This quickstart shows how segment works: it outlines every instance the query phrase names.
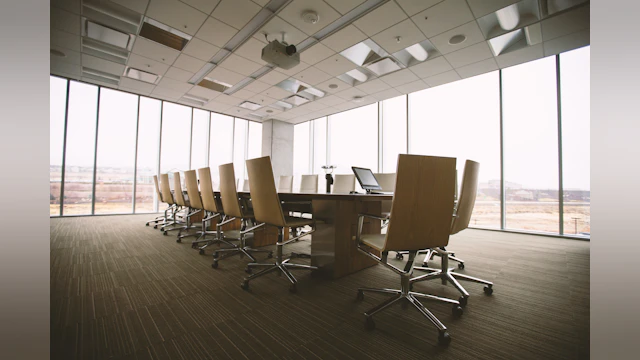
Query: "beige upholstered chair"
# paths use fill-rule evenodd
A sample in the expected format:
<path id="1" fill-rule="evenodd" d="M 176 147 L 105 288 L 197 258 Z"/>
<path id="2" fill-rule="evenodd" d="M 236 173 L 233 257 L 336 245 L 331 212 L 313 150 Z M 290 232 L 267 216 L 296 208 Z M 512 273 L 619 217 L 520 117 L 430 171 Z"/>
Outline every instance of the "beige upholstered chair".
<path id="1" fill-rule="evenodd" d="M 228 230 L 224 232 L 223 238 L 228 238 L 240 240 L 240 245 L 232 248 L 218 250 L 214 253 L 212 267 L 217 269 L 219 260 L 238 254 L 242 257 L 246 255 L 252 262 L 256 262 L 256 258 L 251 254 L 257 252 L 264 252 L 268 253 L 267 257 L 272 258 L 272 251 L 265 249 L 254 249 L 247 245 L 247 240 L 254 236 L 252 232 L 256 227 L 253 213 L 241 202 L 237 193 L 234 180 L 235 176 L 233 163 L 225 164 L 219 166 L 220 180 L 220 194 L 225 216 L 224 221 L 219 224 L 218 229 L 222 226 L 238 218 L 242 220 L 241 230 Z M 223 257 L 219 257 L 219 253 L 223 253 Z"/>
<path id="2" fill-rule="evenodd" d="M 318 191 L 318 176 L 317 174 L 315 175 L 301 175 L 300 192 L 303 193 L 317 193 Z"/>
<path id="3" fill-rule="evenodd" d="M 182 210 L 181 206 L 176 202 L 171 191 L 168 173 L 160 174 L 159 178 L 160 182 L 160 190 L 164 201 L 168 203 L 171 207 L 172 211 L 170 216 L 166 216 L 166 212 L 164 222 L 160 229 L 166 236 L 167 232 L 175 229 L 177 230 L 180 228 L 169 228 L 169 226 L 182 224 L 181 223 L 177 216 L 177 213 Z"/>
<path id="4" fill-rule="evenodd" d="M 184 172 L 185 183 L 187 191 L 188 199 L 189 199 L 187 203 L 190 209 L 190 215 L 187 217 L 189 218 L 194 215 L 203 211 L 203 205 L 201 196 L 199 191 L 198 184 L 197 176 L 195 170 L 189 170 Z M 178 236 L 177 242 L 181 242 L 181 239 L 186 237 L 193 236 L 201 237 L 203 231 L 197 231 L 193 233 L 189 233 L 185 235 L 182 235 L 182 230 L 197 229 L 194 225 L 193 227 L 188 227 L 179 231 Z"/>
<path id="5" fill-rule="evenodd" d="M 419 250 L 447 245 L 453 209 L 454 180 L 456 159 L 451 158 L 400 154 L 398 162 L 397 181 L 393 199 L 387 234 L 362 234 L 364 217 L 379 219 L 383 218 L 360 213 L 356 235 L 357 249 L 400 275 L 401 290 L 362 288 L 358 289 L 358 300 L 363 299 L 364 291 L 390 294 L 394 296 L 365 313 L 367 328 L 371 329 L 375 327 L 372 316 L 397 302 L 401 302 L 405 305 L 411 304 L 424 316 L 430 320 L 439 330 L 439 342 L 444 345 L 450 343 L 450 337 L 445 326 L 420 302 L 418 298 L 443 302 L 453 305 L 453 315 L 461 315 L 463 310 L 458 301 L 450 299 L 410 291 L 410 280 L 413 270 L 413 263 Z M 404 250 L 409 252 L 408 262 L 403 270 L 387 263 L 388 252 Z M 381 256 L 376 255 L 376 251 L 380 252 Z"/>
<path id="6" fill-rule="evenodd" d="M 332 190 L 332 193 L 348 193 L 355 190 L 355 175 L 351 174 L 336 174 Z"/>
<path id="7" fill-rule="evenodd" d="M 167 220 L 167 212 L 171 210 L 175 205 L 167 203 L 168 207 L 164 210 L 164 214 L 156 217 L 155 219 L 146 222 L 145 226 L 149 226 L 149 224 L 154 223 L 154 229 L 157 229 L 158 225 L 158 223 L 160 223 L 164 224 L 165 220 L 166 218 Z M 162 194 L 160 191 L 158 181 L 158 176 L 154 174 L 153 178 L 156 194 L 158 196 L 158 200 L 165 203 L 167 202 L 163 201 Z"/>
<path id="8" fill-rule="evenodd" d="M 393 192 L 395 188 L 396 180 L 396 173 L 375 173 L 374 175 L 383 192 Z"/>
<path id="9" fill-rule="evenodd" d="M 288 269 L 299 269 L 314 270 L 318 267 L 289 263 L 291 258 L 283 259 L 283 249 L 285 245 L 315 231 L 315 221 L 310 219 L 286 216 L 283 212 L 276 188 L 270 158 L 269 156 L 247 160 L 246 162 L 251 188 L 251 195 L 255 219 L 261 224 L 257 226 L 270 225 L 278 228 L 278 241 L 276 245 L 276 260 L 274 264 L 249 263 L 246 270 L 250 274 L 253 267 L 267 267 L 261 271 L 246 278 L 241 285 L 243 289 L 249 289 L 249 281 L 274 271 L 282 271 L 291 283 L 290 292 L 296 292 L 297 281 Z M 311 225 L 311 231 L 302 232 L 294 237 L 284 241 L 284 228 L 293 228 L 293 234 L 298 234 L 296 229 Z"/>
<path id="10" fill-rule="evenodd" d="M 415 267 L 416 270 L 428 271 L 429 273 L 411 279 L 411 284 L 418 282 L 434 279 L 441 279 L 443 284 L 451 282 L 463 296 L 459 300 L 462 306 L 466 305 L 469 294 L 461 285 L 457 280 L 465 280 L 485 284 L 484 290 L 485 294 L 490 295 L 493 293 L 492 282 L 472 277 L 467 275 L 454 272 L 454 268 L 449 268 L 448 264 L 451 252 L 446 251 L 442 245 L 437 247 L 429 247 L 430 250 L 424 258 L 429 260 L 434 252 L 441 257 L 441 269 L 425 267 Z M 468 227 L 475 202 L 478 182 L 479 164 L 468 159 L 465 164 L 460 194 L 450 227 L 450 234 L 453 235 L 458 233 Z"/>
<path id="11" fill-rule="evenodd" d="M 279 179 L 277 191 L 278 193 L 282 192 L 286 193 L 290 193 L 293 192 L 293 176 L 280 176 Z"/>
<path id="12" fill-rule="evenodd" d="M 163 234 L 166 235 L 168 231 L 179 230 L 177 242 L 181 242 L 180 235 L 182 231 L 197 228 L 197 226 L 192 225 L 190 220 L 191 216 L 198 212 L 197 210 L 191 208 L 190 202 L 185 199 L 184 196 L 181 184 L 180 176 L 179 172 L 173 172 L 174 192 L 173 194 L 174 200 L 178 206 L 184 209 L 184 212 L 182 216 L 184 220 L 184 226 L 164 230 Z M 178 215 L 176 213 L 176 218 Z"/>

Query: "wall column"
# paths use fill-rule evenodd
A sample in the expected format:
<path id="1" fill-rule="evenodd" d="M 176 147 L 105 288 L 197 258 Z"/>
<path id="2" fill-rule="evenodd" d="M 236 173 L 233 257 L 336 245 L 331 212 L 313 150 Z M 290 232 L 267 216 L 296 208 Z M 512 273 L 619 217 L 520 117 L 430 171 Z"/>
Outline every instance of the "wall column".
<path id="1" fill-rule="evenodd" d="M 293 147 L 294 125 L 292 124 L 277 120 L 267 120 L 262 123 L 262 156 L 270 156 L 274 175 L 277 180 L 279 176 L 285 175 L 288 176 L 293 175 Z"/>

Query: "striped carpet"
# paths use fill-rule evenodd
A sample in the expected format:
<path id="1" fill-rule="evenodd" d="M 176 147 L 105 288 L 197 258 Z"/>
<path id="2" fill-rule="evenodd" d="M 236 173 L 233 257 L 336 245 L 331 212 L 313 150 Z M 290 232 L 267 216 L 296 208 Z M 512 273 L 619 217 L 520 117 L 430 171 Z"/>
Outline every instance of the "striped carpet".
<path id="1" fill-rule="evenodd" d="M 363 312 L 383 301 L 385 295 L 367 294 L 362 302 L 355 301 L 358 286 L 399 288 L 399 277 L 380 265 L 334 281 L 319 279 L 304 271 L 293 273 L 299 280 L 297 294 L 289 294 L 287 278 L 269 275 L 252 282 L 250 291 L 243 291 L 239 285 L 244 275 L 245 260 L 238 257 L 222 260 L 218 270 L 211 269 L 211 250 L 202 256 L 190 247 L 188 239 L 182 244 L 143 224 L 151 215 L 51 218 L 51 359 L 58 359 L 362 359 L 589 359 L 589 242 L 476 230 L 467 230 L 452 238 L 449 249 L 467 261 L 462 272 L 494 282 L 494 295 L 484 296 L 481 285 L 464 283 L 471 296 L 462 318 L 454 319 L 448 305 L 423 302 L 449 329 L 453 341 L 448 348 L 437 347 L 437 330 L 414 309 L 395 306 L 375 316 L 376 330 L 365 331 Z M 459 296 L 453 287 L 432 281 L 417 284 L 413 290 L 454 298 Z M 286 249 L 307 252 L 310 243 L 303 241 Z"/>

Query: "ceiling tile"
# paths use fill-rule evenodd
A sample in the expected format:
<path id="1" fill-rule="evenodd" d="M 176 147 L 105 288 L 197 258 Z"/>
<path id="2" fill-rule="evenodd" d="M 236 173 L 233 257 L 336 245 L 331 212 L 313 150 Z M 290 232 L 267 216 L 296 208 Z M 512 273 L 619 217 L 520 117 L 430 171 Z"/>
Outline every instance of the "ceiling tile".
<path id="1" fill-rule="evenodd" d="M 196 34 L 196 37 L 205 41 L 218 47 L 222 47 L 239 31 L 232 27 L 212 17 L 208 17 L 202 26 Z"/>
<path id="2" fill-rule="evenodd" d="M 211 100 L 216 98 L 222 94 L 223 93 L 219 92 L 200 86 L 196 85 L 191 89 L 187 92 L 189 94 Z"/>
<path id="3" fill-rule="evenodd" d="M 262 67 L 262 65 L 251 61 L 244 58 L 234 54 L 230 54 L 221 64 L 220 62 L 219 66 L 226 68 L 235 72 L 246 76 L 250 75 Z"/>
<path id="4" fill-rule="evenodd" d="M 50 7 L 50 28 L 54 29 L 53 28 L 77 35 L 81 35 L 81 25 L 80 16 L 76 14 L 54 7 Z"/>
<path id="5" fill-rule="evenodd" d="M 412 16 L 419 12 L 429 8 L 444 0 L 395 0 L 400 6 L 407 14 L 408 16 Z M 482 0 L 485 1 L 487 0 Z"/>
<path id="6" fill-rule="evenodd" d="M 485 38 L 475 20 L 468 23 L 441 34 L 433 37 L 430 39 L 433 44 L 441 54 L 446 54 L 485 41 Z M 454 36 L 459 34 L 466 35 L 466 40 L 459 44 L 453 45 L 449 44 L 449 40 Z"/>
<path id="7" fill-rule="evenodd" d="M 494 58 L 492 56 L 491 58 L 465 66 L 457 68 L 456 71 L 462 78 L 467 78 L 486 73 L 493 71 L 498 70 L 498 66 Z"/>
<path id="8" fill-rule="evenodd" d="M 287 70 L 277 67 L 274 68 L 274 70 L 287 75 L 292 76 L 302 71 L 310 66 L 310 65 L 301 61 L 299 64 L 292 68 Z"/>
<path id="9" fill-rule="evenodd" d="M 316 88 L 323 91 L 327 93 L 336 93 L 344 90 L 350 87 L 351 87 L 351 85 L 346 83 L 343 81 L 337 78 L 333 78 L 319 84 L 315 85 Z M 335 85 L 335 87 L 330 87 L 330 85 Z"/>
<path id="10" fill-rule="evenodd" d="M 221 0 L 179 0 L 181 1 L 207 14 L 207 15 L 211 14 L 211 13 L 219 2 Z"/>
<path id="11" fill-rule="evenodd" d="M 207 19 L 207 15 L 202 12 L 197 10 L 190 6 L 175 0 L 153 0 L 149 5 L 146 14 L 146 16 L 186 33 L 190 35 L 195 35 L 198 30 Z"/>
<path id="12" fill-rule="evenodd" d="M 349 25 L 344 28 L 333 34 L 320 42 L 334 51 L 339 52 L 348 48 L 368 38 L 366 35 L 353 25 Z"/>
<path id="13" fill-rule="evenodd" d="M 343 103 L 347 101 L 342 98 L 334 95 L 328 95 L 324 97 L 315 101 L 324 104 L 328 106 L 332 106 Z"/>
<path id="14" fill-rule="evenodd" d="M 122 85 L 122 81 L 121 81 L 119 86 L 118 87 L 119 90 L 136 94 L 144 96 L 148 96 L 151 94 L 151 90 L 146 91 L 144 90 L 136 89 L 127 87 Z"/>
<path id="15" fill-rule="evenodd" d="M 308 37 L 306 34 L 276 15 L 258 31 L 254 34 L 254 38 L 266 44 L 265 35 L 266 34 L 269 41 L 277 40 L 282 42 L 282 34 L 284 31 L 285 35 L 284 40 L 289 44 L 297 45 Z"/>
<path id="16" fill-rule="evenodd" d="M 294 75 L 294 79 L 295 78 L 299 80 L 310 85 L 315 85 L 323 82 L 331 78 L 331 75 L 328 74 L 312 66 Z"/>
<path id="17" fill-rule="evenodd" d="M 390 86 L 384 82 L 379 79 L 375 79 L 366 82 L 355 87 L 358 89 L 366 93 L 367 94 L 372 94 L 386 90 L 390 88 Z"/>
<path id="18" fill-rule="evenodd" d="M 380 92 L 371 95 L 379 101 L 381 101 L 403 95 L 402 93 L 397 90 L 393 88 Z"/>
<path id="19" fill-rule="evenodd" d="M 111 1 L 129 9 L 139 13 L 143 15 L 146 11 L 149 0 L 111 0 Z M 66 0 L 61 0 L 64 1 Z"/>
<path id="20" fill-rule="evenodd" d="M 542 33 L 543 41 L 547 41 L 555 38 L 573 33 L 590 27 L 590 6 L 581 6 L 581 7 L 541 21 Z"/>
<path id="21" fill-rule="evenodd" d="M 458 68 L 464 66 L 493 57 L 493 54 L 488 45 L 486 41 L 485 41 L 448 54 L 444 56 L 449 63 L 455 68 Z"/>
<path id="22" fill-rule="evenodd" d="M 106 87 L 116 89 L 117 87 L 118 86 L 113 84 L 97 80 L 93 78 L 85 77 L 81 77 L 81 80 L 85 82 L 88 82 L 93 84 L 103 86 L 101 87 Z"/>
<path id="23" fill-rule="evenodd" d="M 422 90 L 429 87 L 423 80 L 419 80 L 413 82 L 396 87 L 397 90 L 404 94 L 408 94 Z"/>
<path id="24" fill-rule="evenodd" d="M 260 93 L 272 86 L 271 85 L 266 83 L 259 80 L 255 80 L 250 83 L 243 88 L 246 89 L 255 93 Z"/>
<path id="25" fill-rule="evenodd" d="M 256 93 L 250 91 L 243 88 L 237 91 L 230 95 L 232 96 L 243 100 L 247 100 L 252 97 L 256 95 Z"/>
<path id="26" fill-rule="evenodd" d="M 526 62 L 538 59 L 544 57 L 543 48 L 543 44 L 541 43 L 539 44 L 525 47 L 525 48 L 510 52 L 500 55 L 495 58 L 498 64 L 501 69 Z"/>
<path id="27" fill-rule="evenodd" d="M 267 5 L 268 4 L 270 0 L 251 0 L 254 2 L 259 5 L 263 7 Z"/>
<path id="28" fill-rule="evenodd" d="M 129 66 L 141 70 L 153 73 L 161 76 L 165 74 L 169 68 L 169 66 L 165 64 L 158 62 L 136 54 L 131 53 L 129 57 L 127 64 Z"/>
<path id="29" fill-rule="evenodd" d="M 234 52 L 236 54 L 245 58 L 253 61 L 262 65 L 266 65 L 268 63 L 261 59 L 262 51 L 266 44 L 252 37 L 250 38 Z"/>
<path id="30" fill-rule="evenodd" d="M 294 94 L 279 87 L 275 86 L 274 86 L 262 92 L 262 95 L 278 100 L 280 100 L 290 96 L 295 95 Z"/>
<path id="31" fill-rule="evenodd" d="M 207 62 L 221 49 L 219 47 L 212 45 L 198 38 L 194 37 L 189 42 L 185 48 L 183 49 L 183 53 L 204 61 Z"/>
<path id="32" fill-rule="evenodd" d="M 354 9 L 357 6 L 366 1 L 364 0 L 323 0 L 330 5 L 335 9 L 341 14 L 343 15 Z"/>
<path id="33" fill-rule="evenodd" d="M 363 32 L 369 36 L 372 36 L 398 23 L 407 18 L 407 16 L 401 8 L 393 1 L 390 1 L 381 6 L 355 21 L 353 24 Z"/>
<path id="34" fill-rule="evenodd" d="M 81 65 L 81 53 L 79 52 L 64 48 L 51 45 L 51 49 L 53 49 L 64 52 L 67 57 L 61 57 L 50 55 L 51 61 L 57 61 L 64 62 L 77 65 Z"/>
<path id="35" fill-rule="evenodd" d="M 184 54 L 181 54 L 176 60 L 173 66 L 195 73 L 197 72 L 204 66 L 205 62 L 201 60 L 195 58 Z"/>
<path id="36" fill-rule="evenodd" d="M 176 101 L 185 94 L 177 91 L 162 87 L 156 86 L 152 92 L 151 94 L 161 98 L 164 99 L 171 101 Z"/>
<path id="37" fill-rule="evenodd" d="M 158 84 L 157 87 L 161 87 L 176 91 L 183 94 L 189 91 L 193 86 L 193 85 L 188 83 L 175 80 L 167 77 L 163 77 Z"/>
<path id="38" fill-rule="evenodd" d="M 272 104 L 277 101 L 276 99 L 266 96 L 262 94 L 258 94 L 248 99 L 250 101 L 260 105 L 265 106 Z"/>
<path id="39" fill-rule="evenodd" d="M 581 47 L 586 46 L 590 44 L 590 30 L 586 29 L 578 32 L 560 37 L 547 41 L 543 43 L 544 51 L 544 56 L 554 55 Z"/>
<path id="40" fill-rule="evenodd" d="M 335 52 L 321 43 L 317 43 L 312 46 L 304 50 L 300 55 L 300 59 L 306 63 L 313 65 L 320 61 L 325 59 L 335 54 Z"/>
<path id="41" fill-rule="evenodd" d="M 81 76 L 82 72 L 82 66 L 73 64 L 67 62 L 63 62 L 56 59 L 49 65 L 54 73 L 67 73 L 73 75 L 77 77 Z"/>
<path id="42" fill-rule="evenodd" d="M 494 12 L 511 4 L 512 4 L 517 2 L 521 0 L 494 0 L 490 1 L 484 0 L 466 0 L 475 18 L 479 18 L 490 13 Z"/>
<path id="43" fill-rule="evenodd" d="M 211 15 L 215 18 L 237 29 L 242 29 L 261 9 L 261 7 L 249 0 L 221 0 L 220 2 Z"/>
<path id="44" fill-rule="evenodd" d="M 203 108 L 217 112 L 223 112 L 232 107 L 232 105 L 221 103 L 215 101 L 211 101 L 203 106 L 205 107 Z"/>
<path id="45" fill-rule="evenodd" d="M 80 0 L 50 0 L 50 4 L 52 7 L 56 7 L 76 14 L 80 14 L 81 13 L 80 4 Z"/>
<path id="46" fill-rule="evenodd" d="M 246 77 L 244 76 L 222 67 L 216 66 L 206 77 L 220 81 L 233 86 Z"/>
<path id="47" fill-rule="evenodd" d="M 251 110 L 235 106 L 223 111 L 226 113 L 230 115 L 237 116 L 245 116 L 254 111 L 252 110 Z"/>
<path id="48" fill-rule="evenodd" d="M 393 87 L 395 87 L 409 83 L 420 79 L 416 75 L 408 69 L 402 69 L 404 70 L 397 71 L 388 75 L 386 75 L 380 78 L 382 81 Z"/>
<path id="49" fill-rule="evenodd" d="M 216 102 L 223 103 L 229 105 L 235 106 L 243 102 L 243 100 L 238 98 L 233 97 L 225 94 L 218 95 L 215 99 Z"/>
<path id="50" fill-rule="evenodd" d="M 308 35 L 312 35 L 333 22 L 340 17 L 340 14 L 323 1 L 313 0 L 295 0 L 288 4 L 285 8 L 280 11 L 278 15 L 292 25 L 306 33 Z M 313 11 L 317 13 L 318 17 L 318 21 L 314 24 L 303 21 L 302 14 L 307 11 Z"/>
<path id="51" fill-rule="evenodd" d="M 121 64 L 116 63 L 86 54 L 82 54 L 82 66 L 120 76 L 124 73 L 125 66 Z"/>
<path id="52" fill-rule="evenodd" d="M 276 71 L 272 70 L 267 73 L 259 78 L 259 80 L 267 84 L 271 85 L 275 85 L 288 78 L 289 76 L 278 71 Z"/>
<path id="53" fill-rule="evenodd" d="M 173 64 L 176 59 L 180 54 L 180 52 L 174 49 L 168 47 L 146 39 L 142 37 L 138 36 L 135 41 L 132 51 L 134 53 L 165 64 L 169 65 Z"/>
<path id="54" fill-rule="evenodd" d="M 356 65 L 340 54 L 336 54 L 322 61 L 315 65 L 319 69 L 327 73 L 332 76 L 337 76 L 345 73 L 357 67 Z"/>
<path id="55" fill-rule="evenodd" d="M 352 100 L 354 96 L 361 96 L 363 97 L 367 95 L 365 92 L 355 87 L 353 87 L 345 90 L 341 92 L 334 94 L 337 96 L 343 99 L 348 101 Z"/>
<path id="56" fill-rule="evenodd" d="M 455 81 L 460 80 L 460 76 L 453 70 L 443 73 L 424 79 L 424 80 L 429 86 L 433 87 L 448 83 Z"/>
<path id="57" fill-rule="evenodd" d="M 54 29 L 50 29 L 50 44 L 64 48 L 67 48 L 79 52 L 81 51 L 81 38 L 80 36 L 68 33 L 58 30 Z"/>
<path id="58" fill-rule="evenodd" d="M 448 63 L 444 57 L 441 56 L 434 59 L 425 61 L 425 62 L 416 65 L 409 68 L 414 74 L 421 78 L 429 77 L 452 69 L 451 65 Z"/>
<path id="59" fill-rule="evenodd" d="M 333 114 L 340 112 L 346 111 L 352 109 L 362 106 L 361 104 L 355 103 L 349 101 L 333 106 L 333 108 L 337 111 Z"/>
<path id="60" fill-rule="evenodd" d="M 175 67 L 170 67 L 168 71 L 166 72 L 164 76 L 172 79 L 184 82 L 187 82 L 195 74 Z"/>
<path id="61" fill-rule="evenodd" d="M 389 53 L 393 53 L 425 40 L 426 38 L 409 18 L 383 31 L 372 37 L 373 41 Z"/>
<path id="62" fill-rule="evenodd" d="M 446 0 L 413 16 L 412 19 L 421 31 L 429 38 L 469 22 L 475 20 L 465 0 Z"/>

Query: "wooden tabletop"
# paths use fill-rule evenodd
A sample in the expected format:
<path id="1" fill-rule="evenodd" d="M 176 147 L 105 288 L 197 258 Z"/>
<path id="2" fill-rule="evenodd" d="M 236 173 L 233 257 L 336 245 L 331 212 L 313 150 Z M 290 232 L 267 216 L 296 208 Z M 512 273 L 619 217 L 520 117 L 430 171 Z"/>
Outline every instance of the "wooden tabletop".
<path id="1" fill-rule="evenodd" d="M 289 200 L 294 201 L 327 200 L 342 200 L 353 201 L 357 200 L 362 201 L 373 201 L 392 200 L 393 196 L 392 194 L 360 194 L 338 193 L 333 193 L 329 194 L 325 193 L 283 193 L 277 193 L 281 200 L 285 201 Z M 250 192 L 238 192 L 239 196 L 250 197 Z M 215 195 L 219 195 L 218 190 Z"/>

